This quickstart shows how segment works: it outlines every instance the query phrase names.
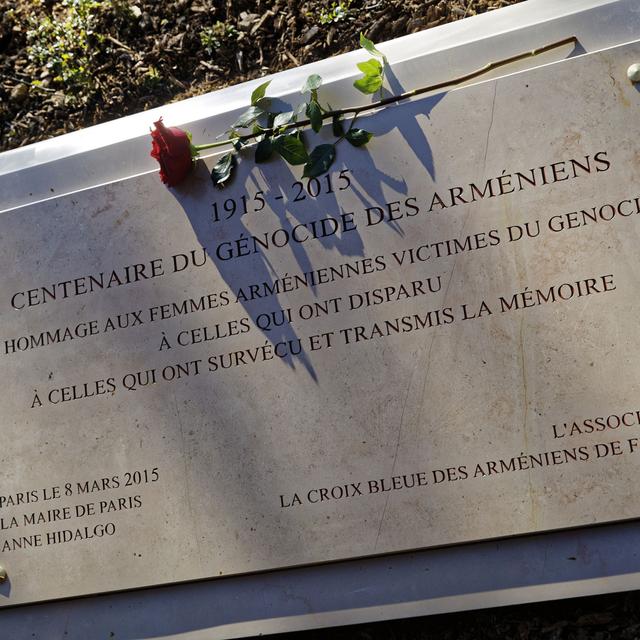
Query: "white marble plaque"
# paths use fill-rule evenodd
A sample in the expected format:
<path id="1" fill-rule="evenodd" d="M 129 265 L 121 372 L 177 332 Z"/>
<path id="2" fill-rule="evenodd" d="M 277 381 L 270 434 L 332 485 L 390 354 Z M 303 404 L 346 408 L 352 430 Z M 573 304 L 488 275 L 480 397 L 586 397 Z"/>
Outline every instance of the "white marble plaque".
<path id="1" fill-rule="evenodd" d="M 278 161 L 256 168 L 245 160 L 233 185 L 221 192 L 212 187 L 204 161 L 180 189 L 167 190 L 153 173 L 4 212 L 0 229 L 0 360 L 2 368 L 0 478 L 0 561 L 9 574 L 0 604 L 5 605 L 258 571 L 628 519 L 638 517 L 637 473 L 640 456 L 639 333 L 640 93 L 626 78 L 627 65 L 640 59 L 640 45 L 635 43 L 393 107 L 359 121 L 377 135 L 365 150 L 340 145 L 337 161 L 329 175 L 308 182 Z"/>

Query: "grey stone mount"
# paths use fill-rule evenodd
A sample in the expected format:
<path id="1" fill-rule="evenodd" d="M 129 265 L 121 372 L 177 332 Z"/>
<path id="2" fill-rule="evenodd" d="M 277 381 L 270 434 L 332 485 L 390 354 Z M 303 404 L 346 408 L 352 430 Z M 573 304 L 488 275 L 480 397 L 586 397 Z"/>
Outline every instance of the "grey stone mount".
<path id="1" fill-rule="evenodd" d="M 379 45 L 390 62 L 389 86 L 394 93 L 464 75 L 485 64 L 574 37 L 572 41 L 458 87 L 364 115 L 358 121 L 375 135 L 366 148 L 341 147 L 329 174 L 309 180 L 285 164 L 241 162 L 233 183 L 220 192 L 208 178 L 218 155 L 205 156 L 183 184 L 167 190 L 149 153 L 149 127 L 159 117 L 209 140 L 228 128 L 244 109 L 256 81 L 1 154 L 0 358 L 5 391 L 0 399 L 0 636 L 10 638 L 230 638 L 639 588 L 637 468 L 640 454 L 639 353 L 640 90 L 640 14 L 635 0 L 531 0 L 521 4 Z M 323 75 L 323 99 L 337 108 L 355 103 L 350 70 L 363 55 L 355 52 L 273 76 L 270 92 L 290 105 L 308 74 Z"/>

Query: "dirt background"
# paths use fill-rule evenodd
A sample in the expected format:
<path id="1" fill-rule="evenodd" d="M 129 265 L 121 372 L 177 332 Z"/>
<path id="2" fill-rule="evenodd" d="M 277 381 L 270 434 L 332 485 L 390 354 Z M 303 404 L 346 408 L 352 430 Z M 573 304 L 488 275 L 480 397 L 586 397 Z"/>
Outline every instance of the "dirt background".
<path id="1" fill-rule="evenodd" d="M 513 640 L 638 640 L 640 636 L 640 595 L 637 591 L 626 594 L 619 594 L 581 598 L 545 603 L 515 606 L 472 612 L 466 612 L 305 632 L 265 636 L 271 640 Z"/>
<path id="2" fill-rule="evenodd" d="M 359 32 L 379 42 L 515 3 L 519 0 L 257 0 L 63 0 L 0 0 L 0 152 L 115 118 L 314 61 L 357 48 Z"/>
<path id="3" fill-rule="evenodd" d="M 520 0 L 313 0 L 301 2 L 294 0 L 109 0 L 17 0 L 0 0 L 0 152 L 105 121 L 355 49 L 360 31 L 379 42 L 508 5 Z M 640 592 L 585 598 L 273 636 L 280 640 L 354 640 L 640 640 Z"/>

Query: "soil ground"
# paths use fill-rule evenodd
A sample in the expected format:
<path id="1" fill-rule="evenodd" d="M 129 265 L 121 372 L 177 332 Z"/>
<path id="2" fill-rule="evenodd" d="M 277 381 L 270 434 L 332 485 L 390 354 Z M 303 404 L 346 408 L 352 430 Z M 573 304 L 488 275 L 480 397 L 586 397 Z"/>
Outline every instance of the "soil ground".
<path id="1" fill-rule="evenodd" d="M 0 152 L 112 119 L 355 49 L 360 31 L 379 42 L 514 3 L 519 0 L 162 0 L 63 0 L 0 0 Z"/>
<path id="2" fill-rule="evenodd" d="M 614 594 L 575 599 L 450 614 L 313 631 L 267 636 L 271 640 L 513 640 L 640 640 L 640 592 L 631 592 L 626 594 Z"/>
<path id="3" fill-rule="evenodd" d="M 67 0 L 0 0 L 0 152 L 104 121 L 331 56 L 356 48 L 360 31 L 376 43 L 517 2 L 512 0 L 271 0 Z M 640 592 L 593 597 L 274 636 L 274 640 L 316 640 L 321 638 L 367 640 L 640 640 Z"/>

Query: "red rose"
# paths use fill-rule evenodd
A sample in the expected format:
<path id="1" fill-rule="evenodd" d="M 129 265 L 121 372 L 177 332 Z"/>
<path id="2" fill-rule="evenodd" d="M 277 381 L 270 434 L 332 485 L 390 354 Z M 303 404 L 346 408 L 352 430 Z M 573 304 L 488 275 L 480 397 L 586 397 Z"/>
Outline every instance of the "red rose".
<path id="1" fill-rule="evenodd" d="M 152 150 L 150 155 L 160 163 L 160 179 L 169 186 L 176 186 L 187 176 L 193 165 L 190 137 L 188 133 L 176 127 L 166 127 L 160 118 L 155 124 L 155 129 L 151 131 L 152 141 Z"/>

